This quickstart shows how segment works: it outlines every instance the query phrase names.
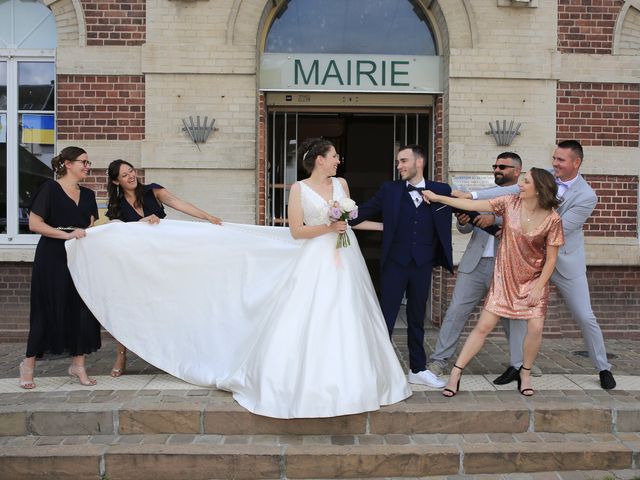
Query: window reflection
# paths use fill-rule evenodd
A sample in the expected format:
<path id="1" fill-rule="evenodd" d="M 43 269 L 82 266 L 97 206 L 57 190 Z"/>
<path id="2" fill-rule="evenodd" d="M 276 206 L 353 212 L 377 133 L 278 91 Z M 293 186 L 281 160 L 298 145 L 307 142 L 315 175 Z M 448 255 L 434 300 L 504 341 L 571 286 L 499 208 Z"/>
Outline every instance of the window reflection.
<path id="1" fill-rule="evenodd" d="M 7 171 L 6 167 L 7 151 L 6 147 L 7 137 L 7 117 L 6 113 L 7 103 L 7 62 L 0 62 L 0 234 L 6 233 L 7 192 L 6 188 L 7 184 Z"/>
<path id="2" fill-rule="evenodd" d="M 48 110 L 53 111 L 55 103 L 55 79 L 54 64 L 47 62 L 21 62 L 19 65 L 19 101 L 18 106 L 19 110 Z"/>
<path id="3" fill-rule="evenodd" d="M 47 179 L 53 178 L 53 172 L 50 165 L 54 153 L 55 133 L 55 117 L 53 112 L 55 103 L 55 77 L 54 64 L 50 62 L 19 62 L 18 67 L 18 106 L 19 110 L 18 127 L 18 140 L 19 144 L 18 157 L 19 176 L 18 181 L 18 211 L 19 233 L 30 233 L 28 229 L 28 215 L 33 196 L 40 185 Z M 30 111 L 39 113 L 28 113 Z"/>
<path id="4" fill-rule="evenodd" d="M 7 106 L 7 66 L 6 62 L 0 62 L 0 111 L 6 110 Z"/>
<path id="5" fill-rule="evenodd" d="M 267 37 L 265 53 L 334 53 L 408 55 L 437 55 L 435 43 L 427 18 L 417 2 L 410 0 L 289 0 L 282 8 L 272 25 Z"/>

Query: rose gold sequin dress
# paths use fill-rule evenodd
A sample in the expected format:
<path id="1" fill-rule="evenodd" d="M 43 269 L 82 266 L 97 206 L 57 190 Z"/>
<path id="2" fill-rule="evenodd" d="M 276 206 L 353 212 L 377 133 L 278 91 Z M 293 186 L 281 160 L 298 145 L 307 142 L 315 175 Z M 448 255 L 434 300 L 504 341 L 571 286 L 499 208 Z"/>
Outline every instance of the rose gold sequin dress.
<path id="1" fill-rule="evenodd" d="M 546 258 L 546 246 L 560 246 L 564 244 L 562 224 L 560 216 L 554 211 L 535 229 L 527 234 L 523 232 L 521 226 L 521 200 L 516 194 L 489 199 L 496 215 L 503 217 L 502 235 L 499 244 L 492 283 L 484 305 L 486 310 L 506 318 L 523 319 L 545 317 L 548 304 L 548 283 L 542 298 L 538 304 L 531 306 L 526 300 L 535 282 L 540 275 Z"/>

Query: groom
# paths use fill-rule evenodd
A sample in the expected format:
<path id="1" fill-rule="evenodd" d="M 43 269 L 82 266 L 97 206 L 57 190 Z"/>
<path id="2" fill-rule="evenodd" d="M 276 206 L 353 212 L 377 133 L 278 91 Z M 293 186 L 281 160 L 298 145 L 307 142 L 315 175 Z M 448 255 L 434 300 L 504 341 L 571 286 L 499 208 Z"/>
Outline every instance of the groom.
<path id="1" fill-rule="evenodd" d="M 384 228 L 381 261 L 381 308 L 391 336 L 403 297 L 406 292 L 407 304 L 408 341 L 410 365 L 409 382 L 440 388 L 446 383 L 426 369 L 426 356 L 424 348 L 424 322 L 433 266 L 443 266 L 452 271 L 451 209 L 440 204 L 425 204 L 421 194 L 425 188 L 443 195 L 450 195 L 451 189 L 447 184 L 424 180 L 423 172 L 426 164 L 424 149 L 418 145 L 408 145 L 400 148 L 397 157 L 397 170 L 402 180 L 385 182 L 374 196 L 358 208 L 358 218 L 349 224 L 354 225 L 382 214 Z"/>

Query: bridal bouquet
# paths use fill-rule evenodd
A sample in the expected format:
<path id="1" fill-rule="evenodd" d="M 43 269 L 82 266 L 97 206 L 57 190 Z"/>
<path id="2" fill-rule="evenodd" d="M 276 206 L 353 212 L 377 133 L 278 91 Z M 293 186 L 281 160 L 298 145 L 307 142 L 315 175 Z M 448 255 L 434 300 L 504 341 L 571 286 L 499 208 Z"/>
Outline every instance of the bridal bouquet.
<path id="1" fill-rule="evenodd" d="M 358 209 L 355 201 L 349 198 L 345 198 L 341 200 L 333 202 L 330 206 L 329 213 L 330 218 L 335 221 L 343 221 L 356 219 L 358 215 Z M 336 248 L 340 248 L 350 246 L 350 241 L 347 232 L 338 234 L 338 240 L 337 238 Z"/>

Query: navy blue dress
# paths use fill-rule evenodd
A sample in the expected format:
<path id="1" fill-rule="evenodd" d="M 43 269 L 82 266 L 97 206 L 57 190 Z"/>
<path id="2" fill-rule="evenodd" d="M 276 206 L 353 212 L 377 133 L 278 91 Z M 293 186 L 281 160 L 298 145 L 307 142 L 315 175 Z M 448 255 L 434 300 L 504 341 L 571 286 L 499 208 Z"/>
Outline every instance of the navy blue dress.
<path id="1" fill-rule="evenodd" d="M 58 354 L 67 353 L 74 356 L 91 353 L 101 348 L 100 325 L 78 294 L 67 266 L 67 257 L 64 240 L 41 236 L 37 246 L 32 271 L 30 325 L 26 357 L 42 357 L 44 353 Z M 91 223 L 91 217 L 98 219 L 98 212 L 94 191 L 80 186 L 80 197 L 78 205 L 67 195 L 59 183 L 49 179 L 37 191 L 32 202 L 31 211 L 41 217 L 51 227 L 72 227 L 87 228 Z"/>
<path id="2" fill-rule="evenodd" d="M 165 218 L 166 216 L 163 205 L 157 200 L 152 190 L 164 188 L 161 185 L 154 183 L 143 186 L 143 195 L 142 204 L 144 216 L 142 216 L 123 198 L 121 199 L 119 220 L 126 222 L 133 222 L 138 221 L 147 216 L 154 214 L 159 218 Z"/>

